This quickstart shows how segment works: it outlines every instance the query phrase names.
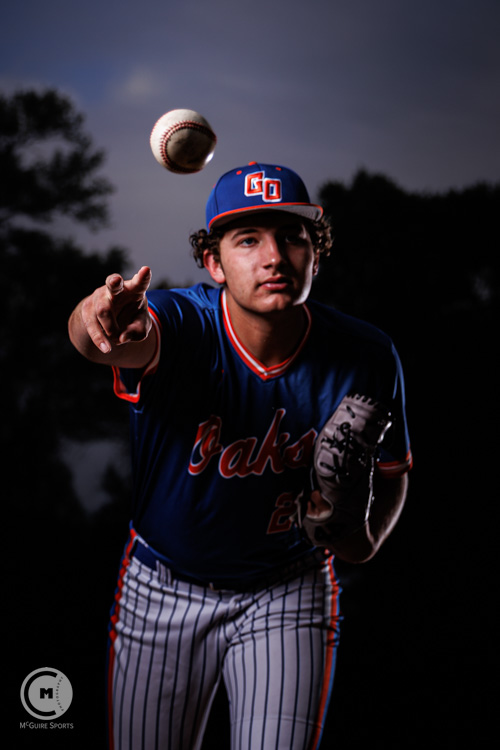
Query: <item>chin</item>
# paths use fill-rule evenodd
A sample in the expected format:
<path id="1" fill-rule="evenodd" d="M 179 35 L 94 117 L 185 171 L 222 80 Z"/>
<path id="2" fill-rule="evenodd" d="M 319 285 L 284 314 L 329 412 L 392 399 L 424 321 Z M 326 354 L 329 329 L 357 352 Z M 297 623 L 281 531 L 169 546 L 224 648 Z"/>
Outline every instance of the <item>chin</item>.
<path id="1" fill-rule="evenodd" d="M 263 310 L 267 312 L 281 312 L 292 309 L 301 304 L 303 299 L 305 302 L 306 296 L 298 298 L 297 296 L 288 294 L 275 294 L 262 305 Z"/>

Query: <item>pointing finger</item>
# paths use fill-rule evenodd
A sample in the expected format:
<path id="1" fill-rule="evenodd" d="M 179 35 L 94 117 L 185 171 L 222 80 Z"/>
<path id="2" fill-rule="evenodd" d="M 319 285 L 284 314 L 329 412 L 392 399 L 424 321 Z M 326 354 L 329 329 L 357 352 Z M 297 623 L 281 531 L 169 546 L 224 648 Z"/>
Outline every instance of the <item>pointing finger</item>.
<path id="1" fill-rule="evenodd" d="M 143 266 L 129 281 L 125 282 L 126 289 L 134 294 L 141 295 L 145 294 L 150 285 L 152 276 L 151 269 L 147 266 Z"/>
<path id="2" fill-rule="evenodd" d="M 114 296 L 119 294 L 123 291 L 124 283 L 123 277 L 116 273 L 115 273 L 108 276 L 105 283 L 106 286 L 111 295 Z"/>
<path id="3" fill-rule="evenodd" d="M 111 348 L 109 340 L 109 335 L 113 328 L 114 321 L 109 319 L 111 314 L 102 307 L 96 309 L 95 303 L 92 296 L 83 301 L 81 312 L 83 323 L 87 331 L 95 346 L 105 353 L 109 352 Z"/>

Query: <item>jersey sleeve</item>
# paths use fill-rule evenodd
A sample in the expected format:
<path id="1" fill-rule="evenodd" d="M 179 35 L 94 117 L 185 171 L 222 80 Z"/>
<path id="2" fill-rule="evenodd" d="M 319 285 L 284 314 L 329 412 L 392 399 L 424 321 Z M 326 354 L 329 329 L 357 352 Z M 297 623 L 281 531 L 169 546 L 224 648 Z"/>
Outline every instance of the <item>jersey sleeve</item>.
<path id="1" fill-rule="evenodd" d="M 177 389 L 187 373 L 199 367 L 200 348 L 205 347 L 210 339 L 210 332 L 205 313 L 207 309 L 213 308 L 213 300 L 209 294 L 216 292 L 202 283 L 188 289 L 152 290 L 147 293 L 149 310 L 157 333 L 157 347 L 151 362 L 143 369 L 114 368 L 114 391 L 117 396 L 133 405 L 140 404 L 150 397 L 158 397 L 157 388 L 172 388 L 174 381 Z"/>
<path id="2" fill-rule="evenodd" d="M 141 369 L 120 368 L 113 366 L 113 378 L 114 376 L 113 386 L 114 392 L 117 397 L 132 404 L 136 404 L 140 401 L 141 395 L 141 384 L 146 377 L 155 373 L 157 369 L 160 360 L 161 346 L 161 333 L 162 329 L 160 321 L 157 314 L 150 306 L 149 310 L 151 317 L 153 326 L 156 331 L 156 348 L 152 359 L 146 367 Z"/>
<path id="3" fill-rule="evenodd" d="M 393 344 L 392 351 L 395 366 L 392 398 L 390 406 L 392 425 L 386 434 L 379 450 L 379 456 L 376 467 L 379 474 L 388 478 L 395 478 L 403 475 L 412 468 L 413 462 L 406 413 L 406 402 L 404 378 L 400 358 Z"/>

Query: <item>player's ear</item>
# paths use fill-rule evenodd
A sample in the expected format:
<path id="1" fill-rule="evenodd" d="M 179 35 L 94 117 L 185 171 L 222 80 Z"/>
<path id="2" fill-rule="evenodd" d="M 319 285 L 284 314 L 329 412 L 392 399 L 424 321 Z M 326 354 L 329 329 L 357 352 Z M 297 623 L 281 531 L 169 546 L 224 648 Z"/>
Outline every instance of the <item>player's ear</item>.
<path id="1" fill-rule="evenodd" d="M 205 267 L 214 281 L 219 284 L 225 283 L 225 275 L 221 264 L 219 255 L 217 255 L 211 250 L 206 249 L 203 254 L 203 263 Z"/>
<path id="2" fill-rule="evenodd" d="M 320 252 L 316 249 L 315 254 L 313 266 L 313 275 L 315 276 L 317 275 L 319 270 Z"/>

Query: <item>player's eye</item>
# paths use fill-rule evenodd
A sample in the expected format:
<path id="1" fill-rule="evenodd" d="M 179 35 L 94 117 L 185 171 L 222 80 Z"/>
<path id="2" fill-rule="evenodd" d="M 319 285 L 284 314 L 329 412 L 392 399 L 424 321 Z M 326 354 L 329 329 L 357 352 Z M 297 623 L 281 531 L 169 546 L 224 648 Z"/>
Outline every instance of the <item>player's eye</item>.
<path id="1" fill-rule="evenodd" d="M 253 245 L 257 242 L 256 238 L 253 236 L 245 236 L 247 237 L 242 237 L 238 240 L 238 244 L 241 246 L 245 247 L 249 247 Z"/>
<path id="2" fill-rule="evenodd" d="M 287 232 L 284 237 L 284 241 L 289 244 L 298 245 L 305 244 L 306 238 L 301 231 L 294 231 L 292 232 Z"/>
<path id="3" fill-rule="evenodd" d="M 284 229 L 282 236 L 283 241 L 284 241 L 288 244 L 300 245 L 305 243 L 307 240 L 307 233 L 302 225 L 298 225 L 288 228 Z"/>

